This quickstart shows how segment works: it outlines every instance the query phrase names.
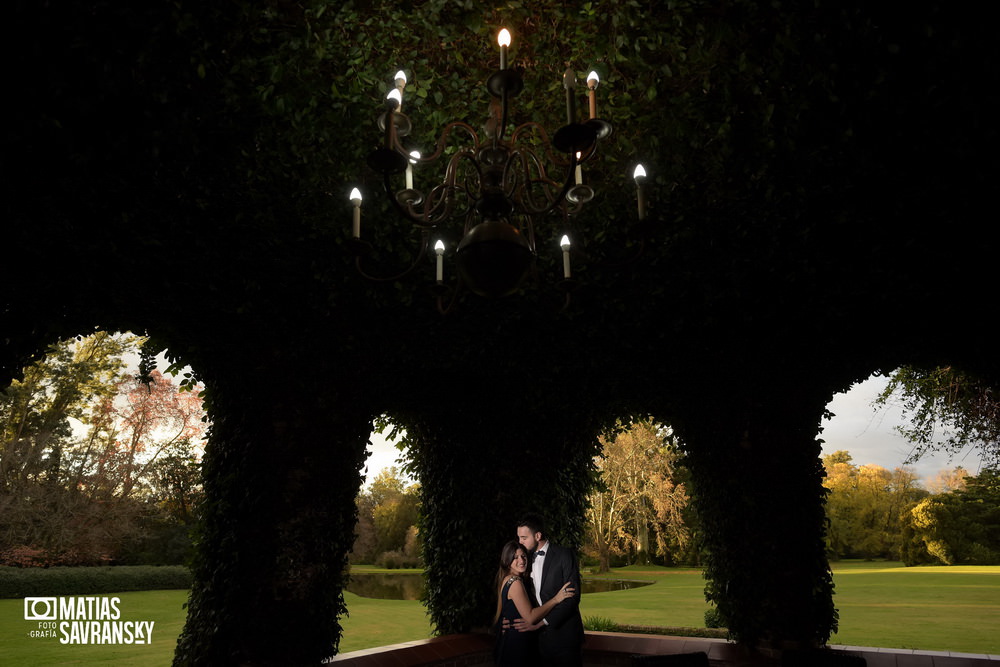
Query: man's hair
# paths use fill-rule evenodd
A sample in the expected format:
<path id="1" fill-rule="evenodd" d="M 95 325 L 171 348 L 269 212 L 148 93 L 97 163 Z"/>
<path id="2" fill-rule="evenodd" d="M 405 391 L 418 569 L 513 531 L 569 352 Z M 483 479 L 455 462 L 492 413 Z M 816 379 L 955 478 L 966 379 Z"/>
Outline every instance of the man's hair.
<path id="1" fill-rule="evenodd" d="M 543 517 L 536 514 L 530 513 L 522 516 L 522 518 L 517 522 L 517 527 L 526 526 L 532 534 L 539 533 L 541 534 L 543 539 L 547 538 Z"/>

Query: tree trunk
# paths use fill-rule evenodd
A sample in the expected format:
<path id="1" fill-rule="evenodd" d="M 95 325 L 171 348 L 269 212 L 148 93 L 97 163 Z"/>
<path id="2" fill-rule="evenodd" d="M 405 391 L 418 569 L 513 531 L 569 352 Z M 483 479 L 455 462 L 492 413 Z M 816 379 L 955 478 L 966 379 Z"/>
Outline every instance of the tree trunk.
<path id="1" fill-rule="evenodd" d="M 610 570 L 610 553 L 607 544 L 603 542 L 599 544 L 599 573 L 608 573 Z"/>

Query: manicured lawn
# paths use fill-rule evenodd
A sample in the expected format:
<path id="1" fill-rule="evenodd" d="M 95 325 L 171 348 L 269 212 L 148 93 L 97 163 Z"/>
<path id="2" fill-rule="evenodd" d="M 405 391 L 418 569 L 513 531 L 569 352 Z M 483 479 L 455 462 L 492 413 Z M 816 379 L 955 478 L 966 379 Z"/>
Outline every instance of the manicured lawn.
<path id="1" fill-rule="evenodd" d="M 845 563 L 833 564 L 841 628 L 830 642 L 839 644 L 1000 654 L 1000 567 L 935 567 L 905 568 L 897 563 Z M 33 667 L 72 665 L 121 665 L 127 667 L 168 667 L 183 623 L 187 591 L 153 591 L 120 594 L 122 620 L 156 621 L 151 645 L 99 646 L 64 645 L 54 638 L 29 638 L 26 633 L 37 625 L 23 620 L 23 599 L 0 600 L 0 664 Z M 606 578 L 649 580 L 656 584 L 625 591 L 587 594 L 581 601 L 582 615 L 610 618 L 617 623 L 671 627 L 701 627 L 707 606 L 703 594 L 704 582 L 699 569 L 632 567 L 615 570 Z M 432 631 L 425 610 L 418 601 L 373 600 L 346 593 L 350 617 L 344 620 L 345 632 L 341 648 L 342 652 L 429 637 Z M 358 568 L 358 571 L 375 572 L 374 568 Z"/>
<path id="2" fill-rule="evenodd" d="M 599 578 L 656 581 L 653 585 L 628 590 L 588 594 L 582 597 L 580 603 L 581 613 L 584 618 L 592 616 L 606 618 L 620 624 L 668 627 L 703 627 L 705 611 L 710 609 L 704 598 L 705 582 L 699 569 L 687 568 L 667 568 L 655 566 L 630 566 L 623 568 L 618 568 L 605 575 L 586 575 L 590 578 Z"/>
<path id="3" fill-rule="evenodd" d="M 834 563 L 835 601 L 840 611 L 840 629 L 830 642 L 841 644 L 998 654 L 1000 650 L 1000 566 L 904 567 L 898 563 Z"/>
<path id="4" fill-rule="evenodd" d="M 1000 654 L 1000 566 L 904 567 L 899 563 L 842 562 L 833 564 L 836 589 L 835 603 L 840 613 L 840 630 L 830 640 L 835 644 Z M 655 585 L 625 591 L 587 595 L 580 601 L 583 616 L 600 616 L 625 624 L 664 626 L 703 626 L 704 611 L 708 608 L 703 596 L 704 583 L 699 570 L 631 566 L 614 570 L 607 578 L 656 579 Z"/>
<path id="5" fill-rule="evenodd" d="M 343 620 L 344 634 L 341 643 L 341 651 L 346 652 L 383 645 L 397 643 L 430 637 L 433 631 L 429 618 L 423 605 L 419 601 L 397 600 L 379 600 L 363 598 L 350 593 L 344 593 L 349 610 L 349 617 Z"/>

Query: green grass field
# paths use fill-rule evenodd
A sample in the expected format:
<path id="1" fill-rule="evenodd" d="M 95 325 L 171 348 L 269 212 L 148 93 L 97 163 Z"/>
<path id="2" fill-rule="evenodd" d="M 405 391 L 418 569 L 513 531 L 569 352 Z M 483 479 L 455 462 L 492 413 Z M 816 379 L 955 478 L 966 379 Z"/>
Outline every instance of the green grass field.
<path id="1" fill-rule="evenodd" d="M 1000 654 L 1000 567 L 929 567 L 905 568 L 897 563 L 870 563 L 850 562 L 835 564 L 836 603 L 840 611 L 840 632 L 830 640 L 836 644 L 957 651 Z M 183 623 L 187 591 L 152 591 L 120 594 L 122 620 L 155 620 L 152 644 L 141 646 L 98 646 L 64 645 L 54 638 L 30 638 L 27 633 L 38 625 L 23 619 L 24 605 L 22 599 L 0 600 L 0 664 L 33 667 L 76 665 L 168 666 Z M 624 591 L 588 594 L 581 601 L 582 615 L 609 618 L 622 624 L 700 627 L 707 607 L 703 595 L 704 583 L 699 569 L 634 567 L 617 569 L 606 577 L 656 581 L 655 585 Z M 432 632 L 427 615 L 420 602 L 366 599 L 346 593 L 351 616 L 344 620 L 345 633 L 340 650 L 347 651 L 428 637 Z M 377 571 L 369 567 L 357 571 Z"/>
<path id="2" fill-rule="evenodd" d="M 833 644 L 1000 654 L 1000 567 L 904 567 L 899 563 L 841 562 L 833 565 L 836 589 L 835 602 L 840 614 L 840 630 L 830 639 Z M 614 571 L 609 577 L 656 581 L 656 585 L 619 592 L 592 594 L 581 599 L 581 611 L 584 616 L 600 616 L 625 624 L 661 626 L 702 626 L 706 604 L 702 593 L 704 585 L 700 570 L 632 566 Z"/>

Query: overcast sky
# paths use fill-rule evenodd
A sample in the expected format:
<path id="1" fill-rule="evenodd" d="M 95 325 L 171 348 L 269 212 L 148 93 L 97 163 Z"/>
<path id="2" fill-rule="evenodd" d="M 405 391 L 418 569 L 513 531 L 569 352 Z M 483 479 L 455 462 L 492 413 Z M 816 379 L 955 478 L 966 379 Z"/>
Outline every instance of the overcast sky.
<path id="1" fill-rule="evenodd" d="M 893 428 L 902 421 L 901 410 L 892 407 L 875 409 L 872 404 L 887 382 L 884 377 L 873 377 L 856 385 L 848 392 L 836 395 L 828 407 L 835 417 L 824 421 L 821 437 L 825 442 L 822 454 L 828 454 L 838 450 L 847 450 L 851 454 L 856 465 L 877 464 L 890 470 L 902 466 L 912 447 Z M 945 455 L 928 456 L 911 465 L 917 475 L 925 480 L 932 478 L 941 470 L 961 465 L 974 475 L 979 471 L 980 459 L 974 452 L 950 459 Z M 399 451 L 380 434 L 374 433 L 372 437 L 371 455 L 367 462 L 368 468 L 367 480 L 373 479 L 383 468 L 394 465 Z"/>
<path id="2" fill-rule="evenodd" d="M 848 392 L 836 395 L 828 406 L 829 411 L 837 415 L 832 419 L 823 422 L 824 430 L 820 437 L 825 441 L 823 455 L 839 450 L 846 450 L 851 453 L 854 463 L 858 465 L 872 463 L 891 469 L 901 466 L 911 451 L 911 445 L 896 432 L 894 427 L 902 423 L 902 413 L 898 407 L 873 408 L 872 403 L 886 385 L 888 379 L 874 376 L 857 384 Z M 940 470 L 961 465 L 974 475 L 979 472 L 981 460 L 976 452 L 966 452 L 951 459 L 943 453 L 924 457 L 910 465 L 919 477 L 926 479 L 934 477 Z"/>

